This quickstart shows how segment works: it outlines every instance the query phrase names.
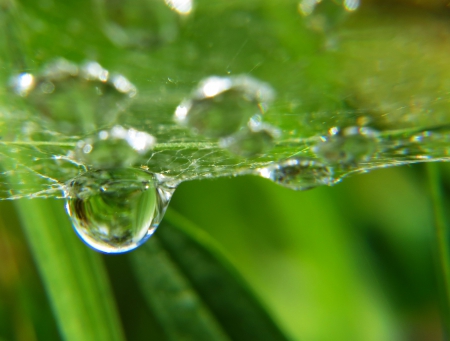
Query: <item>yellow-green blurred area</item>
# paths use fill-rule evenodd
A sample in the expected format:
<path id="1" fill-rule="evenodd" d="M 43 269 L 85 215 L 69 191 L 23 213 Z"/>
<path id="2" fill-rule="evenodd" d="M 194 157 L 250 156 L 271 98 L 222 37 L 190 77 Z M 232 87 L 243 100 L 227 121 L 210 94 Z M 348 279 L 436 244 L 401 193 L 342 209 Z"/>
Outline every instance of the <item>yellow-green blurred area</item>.
<path id="1" fill-rule="evenodd" d="M 333 187 L 324 187 L 302 192 L 291 191 L 254 177 L 246 177 L 183 183 L 174 196 L 171 207 L 195 223 L 214 238 L 284 330 L 295 340 L 421 340 L 425 341 L 442 340 L 433 241 L 433 219 L 425 169 L 420 166 L 391 168 L 351 177 Z M 58 340 L 57 329 L 42 286 L 17 220 L 12 202 L 0 202 L 1 211 L 0 230 L 0 340 Z M 128 340 L 147 340 L 156 333 L 156 340 L 163 340 L 151 312 L 146 308 L 128 263 L 129 255 L 104 256 Z M 443 170 L 450 174 L 450 166 L 442 164 Z"/>

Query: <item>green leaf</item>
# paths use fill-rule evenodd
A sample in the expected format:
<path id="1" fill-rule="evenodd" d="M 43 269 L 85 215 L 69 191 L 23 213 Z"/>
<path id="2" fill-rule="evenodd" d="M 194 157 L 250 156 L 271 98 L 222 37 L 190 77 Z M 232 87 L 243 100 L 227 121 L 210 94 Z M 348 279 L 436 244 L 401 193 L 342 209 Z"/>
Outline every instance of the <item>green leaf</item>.
<path id="1" fill-rule="evenodd" d="M 155 314 L 160 320 L 166 332 L 171 340 L 255 340 L 267 341 L 288 340 L 240 277 L 224 257 L 210 238 L 191 223 L 173 210 L 169 210 L 166 215 L 166 219 L 151 240 L 131 255 L 134 265 L 134 270 L 140 281 L 141 288 Z"/>

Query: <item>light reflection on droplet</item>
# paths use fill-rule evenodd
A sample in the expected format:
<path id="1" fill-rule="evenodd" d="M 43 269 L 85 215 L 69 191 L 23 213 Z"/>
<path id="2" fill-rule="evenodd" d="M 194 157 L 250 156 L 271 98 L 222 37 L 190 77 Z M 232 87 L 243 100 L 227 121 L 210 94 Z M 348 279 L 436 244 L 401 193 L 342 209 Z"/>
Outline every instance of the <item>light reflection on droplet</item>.
<path id="1" fill-rule="evenodd" d="M 34 88 L 35 84 L 35 80 L 34 76 L 30 73 L 22 73 L 17 76 L 13 77 L 10 82 L 11 86 L 13 89 L 19 96 L 26 97 L 30 91 Z"/>
<path id="2" fill-rule="evenodd" d="M 307 16 L 311 15 L 314 11 L 315 7 L 322 1 L 320 0 L 302 0 L 298 5 L 298 10 L 303 16 Z"/>
<path id="3" fill-rule="evenodd" d="M 128 94 L 129 97 L 133 97 L 136 95 L 137 91 L 136 87 L 125 77 L 122 75 L 114 75 L 111 79 L 111 83 L 113 84 L 117 91 L 122 92 L 120 93 Z"/>
<path id="4" fill-rule="evenodd" d="M 44 66 L 43 70 L 41 73 L 40 78 L 42 78 L 53 82 L 57 82 L 72 77 L 76 77 L 79 73 L 79 69 L 77 65 L 63 58 L 58 58 Z"/>
<path id="5" fill-rule="evenodd" d="M 360 0 L 344 0 L 344 2 L 343 4 L 346 11 L 352 12 L 358 9 L 360 5 Z"/>
<path id="6" fill-rule="evenodd" d="M 85 63 L 82 67 L 82 73 L 84 78 L 91 81 L 95 81 L 106 82 L 108 79 L 109 74 L 108 70 L 104 69 L 99 63 L 91 61 Z"/>
<path id="7" fill-rule="evenodd" d="M 191 0 L 165 0 L 165 2 L 169 8 L 170 8 L 176 12 L 181 15 L 187 15 L 191 13 L 193 8 L 193 1 Z"/>
<path id="8" fill-rule="evenodd" d="M 249 119 L 256 114 L 263 114 L 268 107 L 268 103 L 272 101 L 274 97 L 274 91 L 271 86 L 252 77 L 246 75 L 224 77 L 212 76 L 201 81 L 189 99 L 184 99 L 177 107 L 174 114 L 174 118 L 176 122 L 183 126 L 189 127 L 194 133 L 214 138 L 226 137 L 236 132 L 241 128 L 247 125 Z"/>
<path id="9" fill-rule="evenodd" d="M 213 77 L 208 78 L 201 82 L 200 85 L 201 93 L 205 98 L 213 97 L 231 88 L 232 84 L 231 80 L 228 78 L 217 77 L 213 76 Z"/>

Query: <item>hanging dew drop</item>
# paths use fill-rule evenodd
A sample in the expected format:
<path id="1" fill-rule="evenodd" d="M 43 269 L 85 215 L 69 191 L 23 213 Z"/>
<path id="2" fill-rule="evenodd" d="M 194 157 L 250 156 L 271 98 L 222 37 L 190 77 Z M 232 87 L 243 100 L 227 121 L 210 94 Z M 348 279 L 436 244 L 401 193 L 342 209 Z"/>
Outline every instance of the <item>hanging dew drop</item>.
<path id="1" fill-rule="evenodd" d="M 332 169 L 314 160 L 297 158 L 292 158 L 257 170 L 258 174 L 259 175 L 285 187 L 296 190 L 307 190 L 322 185 L 330 185 L 336 182 L 333 177 Z"/>
<path id="2" fill-rule="evenodd" d="M 99 170 L 86 173 L 70 182 L 66 190 L 67 201 L 66 208 L 76 232 L 84 242 L 95 250 L 106 253 L 122 253 L 135 249 L 149 238 L 154 232 L 163 216 L 175 187 L 168 187 L 158 182 L 156 176 L 143 170 L 130 168 Z"/>
<path id="3" fill-rule="evenodd" d="M 250 118 L 256 114 L 261 114 L 267 104 L 273 100 L 274 92 L 272 88 L 267 84 L 248 76 L 236 76 L 224 77 L 212 76 L 203 80 L 195 90 L 190 98 L 182 102 L 177 108 L 175 112 L 175 121 L 181 125 L 189 128 L 196 134 L 212 138 L 219 138 L 229 136 L 237 131 L 242 127 L 246 125 Z"/>

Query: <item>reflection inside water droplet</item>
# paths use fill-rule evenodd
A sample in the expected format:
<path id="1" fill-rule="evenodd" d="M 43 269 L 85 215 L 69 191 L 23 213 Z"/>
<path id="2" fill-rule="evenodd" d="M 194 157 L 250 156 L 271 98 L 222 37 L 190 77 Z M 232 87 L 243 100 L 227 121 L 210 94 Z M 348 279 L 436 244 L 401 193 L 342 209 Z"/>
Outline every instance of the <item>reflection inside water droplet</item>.
<path id="1" fill-rule="evenodd" d="M 333 174 L 331 169 L 320 163 L 312 160 L 299 158 L 292 158 L 257 170 L 259 175 L 285 187 L 296 190 L 305 190 L 322 185 L 330 185 L 334 183 Z"/>
<path id="2" fill-rule="evenodd" d="M 240 130 L 236 133 L 220 140 L 219 145 L 223 148 L 227 149 L 234 154 L 243 157 L 253 157 L 259 154 L 266 152 L 272 148 L 274 144 L 274 139 L 280 135 L 279 131 L 270 125 L 263 123 L 259 115 L 256 115 L 250 119 L 248 125 Z"/>
<path id="3" fill-rule="evenodd" d="M 107 253 L 123 253 L 136 248 L 151 236 L 157 227 L 163 216 L 175 188 L 168 188 L 158 182 L 153 174 L 137 169 L 127 169 L 115 169 L 94 171 L 86 173 L 71 181 L 66 190 L 67 201 L 66 208 L 77 233 L 84 242 L 95 250 Z"/>
<path id="4" fill-rule="evenodd" d="M 341 130 L 336 127 L 330 128 L 328 136 L 322 137 L 320 142 L 313 147 L 313 151 L 325 162 L 329 164 L 337 164 L 345 166 L 369 160 L 373 156 L 377 149 L 378 141 L 378 132 L 370 128 L 364 127 L 351 126 Z"/>
<path id="5" fill-rule="evenodd" d="M 241 76 L 221 77 L 213 76 L 204 79 L 193 93 L 190 99 L 184 100 L 177 108 L 175 112 L 175 119 L 178 123 L 191 129 L 194 133 L 213 138 L 225 137 L 234 133 L 247 124 L 248 120 L 256 114 L 261 113 L 274 96 L 274 90 L 267 84 L 248 76 Z"/>

